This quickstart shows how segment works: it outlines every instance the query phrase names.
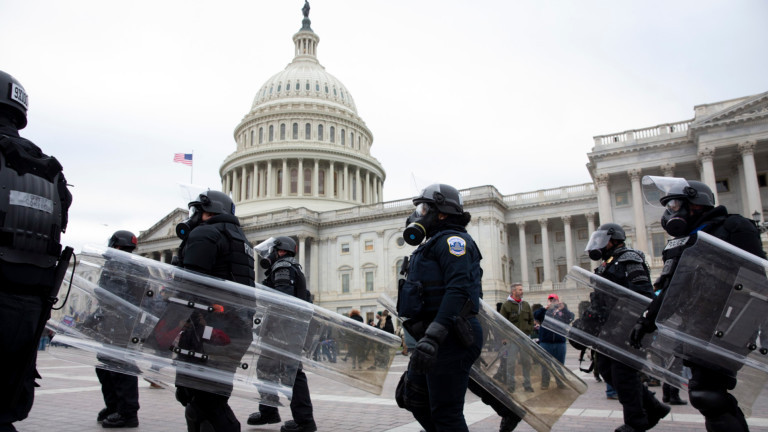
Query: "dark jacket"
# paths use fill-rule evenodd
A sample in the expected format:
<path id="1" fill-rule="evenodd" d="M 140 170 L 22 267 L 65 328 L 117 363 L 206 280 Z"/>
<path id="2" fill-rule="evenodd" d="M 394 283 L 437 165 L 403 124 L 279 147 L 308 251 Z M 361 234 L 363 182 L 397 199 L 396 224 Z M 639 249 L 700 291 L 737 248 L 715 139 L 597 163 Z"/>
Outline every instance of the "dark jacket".
<path id="1" fill-rule="evenodd" d="M 566 338 L 541 326 L 539 327 L 539 342 L 552 343 L 566 343 Z M 565 305 L 562 310 L 554 311 L 549 317 L 550 319 L 554 318 L 567 324 L 573 321 L 574 315 Z M 547 308 L 541 307 L 534 312 L 534 319 L 542 324 L 547 316 Z"/>
<path id="2" fill-rule="evenodd" d="M 521 300 L 520 303 L 509 299 L 502 305 L 500 314 L 524 333 L 529 336 L 533 330 L 534 318 L 532 310 L 530 306 L 527 302 Z"/>

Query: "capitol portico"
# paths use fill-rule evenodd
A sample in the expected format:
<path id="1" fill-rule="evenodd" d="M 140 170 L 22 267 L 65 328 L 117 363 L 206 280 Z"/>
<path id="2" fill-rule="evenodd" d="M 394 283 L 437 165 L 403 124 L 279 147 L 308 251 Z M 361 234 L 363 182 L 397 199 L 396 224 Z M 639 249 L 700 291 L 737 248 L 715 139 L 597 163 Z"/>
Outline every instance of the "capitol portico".
<path id="1" fill-rule="evenodd" d="M 235 151 L 223 161 L 220 171 L 222 190 L 232 196 L 244 231 L 254 245 L 278 234 L 294 237 L 299 245 L 299 258 L 317 305 L 343 313 L 357 307 L 370 319 L 380 308 L 375 301 L 381 292 L 395 297 L 400 264 L 414 250 L 401 239 L 406 218 L 414 209 L 410 199 L 382 202 L 386 171 L 372 154 L 373 135 L 359 116 L 351 92 L 318 62 L 318 38 L 305 14 L 301 29 L 294 36 L 294 60 L 260 87 L 249 110 L 234 130 Z M 556 290 L 566 302 L 574 288 L 563 280 L 570 266 L 593 267 L 584 249 L 592 231 L 603 222 L 617 222 L 625 228 L 630 245 L 645 251 L 653 272 L 660 271 L 660 253 L 667 239 L 660 225 L 661 210 L 644 203 L 641 181 L 643 175 L 661 175 L 700 179 L 716 191 L 718 204 L 749 217 L 755 212 L 764 214 L 763 204 L 768 198 L 768 92 L 761 94 L 695 106 L 694 118 L 595 137 L 587 168 L 594 182 L 503 196 L 494 186 L 480 186 L 462 190 L 465 208 L 473 217 L 467 229 L 481 248 L 484 298 L 489 304 L 505 300 L 512 282 L 523 281 L 529 303 L 543 303 L 548 293 Z M 188 212 L 177 208 L 140 235 L 138 253 L 168 263 L 181 242 L 175 235 L 174 227 Z"/>

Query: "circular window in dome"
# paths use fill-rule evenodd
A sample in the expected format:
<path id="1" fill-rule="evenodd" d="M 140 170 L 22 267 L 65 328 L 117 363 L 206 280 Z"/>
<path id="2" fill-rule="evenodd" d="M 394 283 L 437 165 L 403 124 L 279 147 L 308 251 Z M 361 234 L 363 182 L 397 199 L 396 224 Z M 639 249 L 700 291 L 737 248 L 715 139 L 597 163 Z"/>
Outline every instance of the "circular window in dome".
<path id="1" fill-rule="evenodd" d="M 397 245 L 401 247 L 404 245 L 404 239 L 402 237 L 398 237 L 396 241 Z"/>

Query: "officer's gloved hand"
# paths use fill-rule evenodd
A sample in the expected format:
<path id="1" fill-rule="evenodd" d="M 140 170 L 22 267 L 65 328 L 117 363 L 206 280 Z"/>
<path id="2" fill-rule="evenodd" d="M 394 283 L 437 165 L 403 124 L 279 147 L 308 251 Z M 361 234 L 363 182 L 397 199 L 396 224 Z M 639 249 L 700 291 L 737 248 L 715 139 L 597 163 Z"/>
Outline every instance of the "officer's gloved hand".
<path id="1" fill-rule="evenodd" d="M 639 350 L 642 346 L 642 340 L 645 335 L 652 332 L 656 330 L 656 326 L 654 324 L 644 317 L 640 317 L 634 326 L 630 334 L 629 339 L 630 345 Z"/>
<path id="2" fill-rule="evenodd" d="M 450 329 L 437 322 L 432 322 L 427 328 L 425 335 L 417 343 L 409 364 L 409 368 L 418 373 L 426 373 L 429 368 L 436 362 L 438 347 L 448 335 Z"/>

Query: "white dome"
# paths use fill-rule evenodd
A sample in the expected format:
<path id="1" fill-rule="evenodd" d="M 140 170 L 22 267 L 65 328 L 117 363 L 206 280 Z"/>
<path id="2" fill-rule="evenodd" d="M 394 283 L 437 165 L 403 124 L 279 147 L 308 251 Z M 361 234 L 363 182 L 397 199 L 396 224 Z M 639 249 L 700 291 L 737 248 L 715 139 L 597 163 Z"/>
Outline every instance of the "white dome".
<path id="1" fill-rule="evenodd" d="M 252 110 L 274 103 L 283 103 L 287 101 L 320 101 L 348 109 L 357 114 L 354 100 L 345 86 L 335 77 L 329 73 L 325 69 L 318 61 L 316 55 L 316 48 L 319 42 L 319 37 L 307 26 L 294 35 L 293 39 L 296 47 L 294 60 L 282 71 L 274 75 L 263 84 L 255 96 L 252 106 Z"/>

